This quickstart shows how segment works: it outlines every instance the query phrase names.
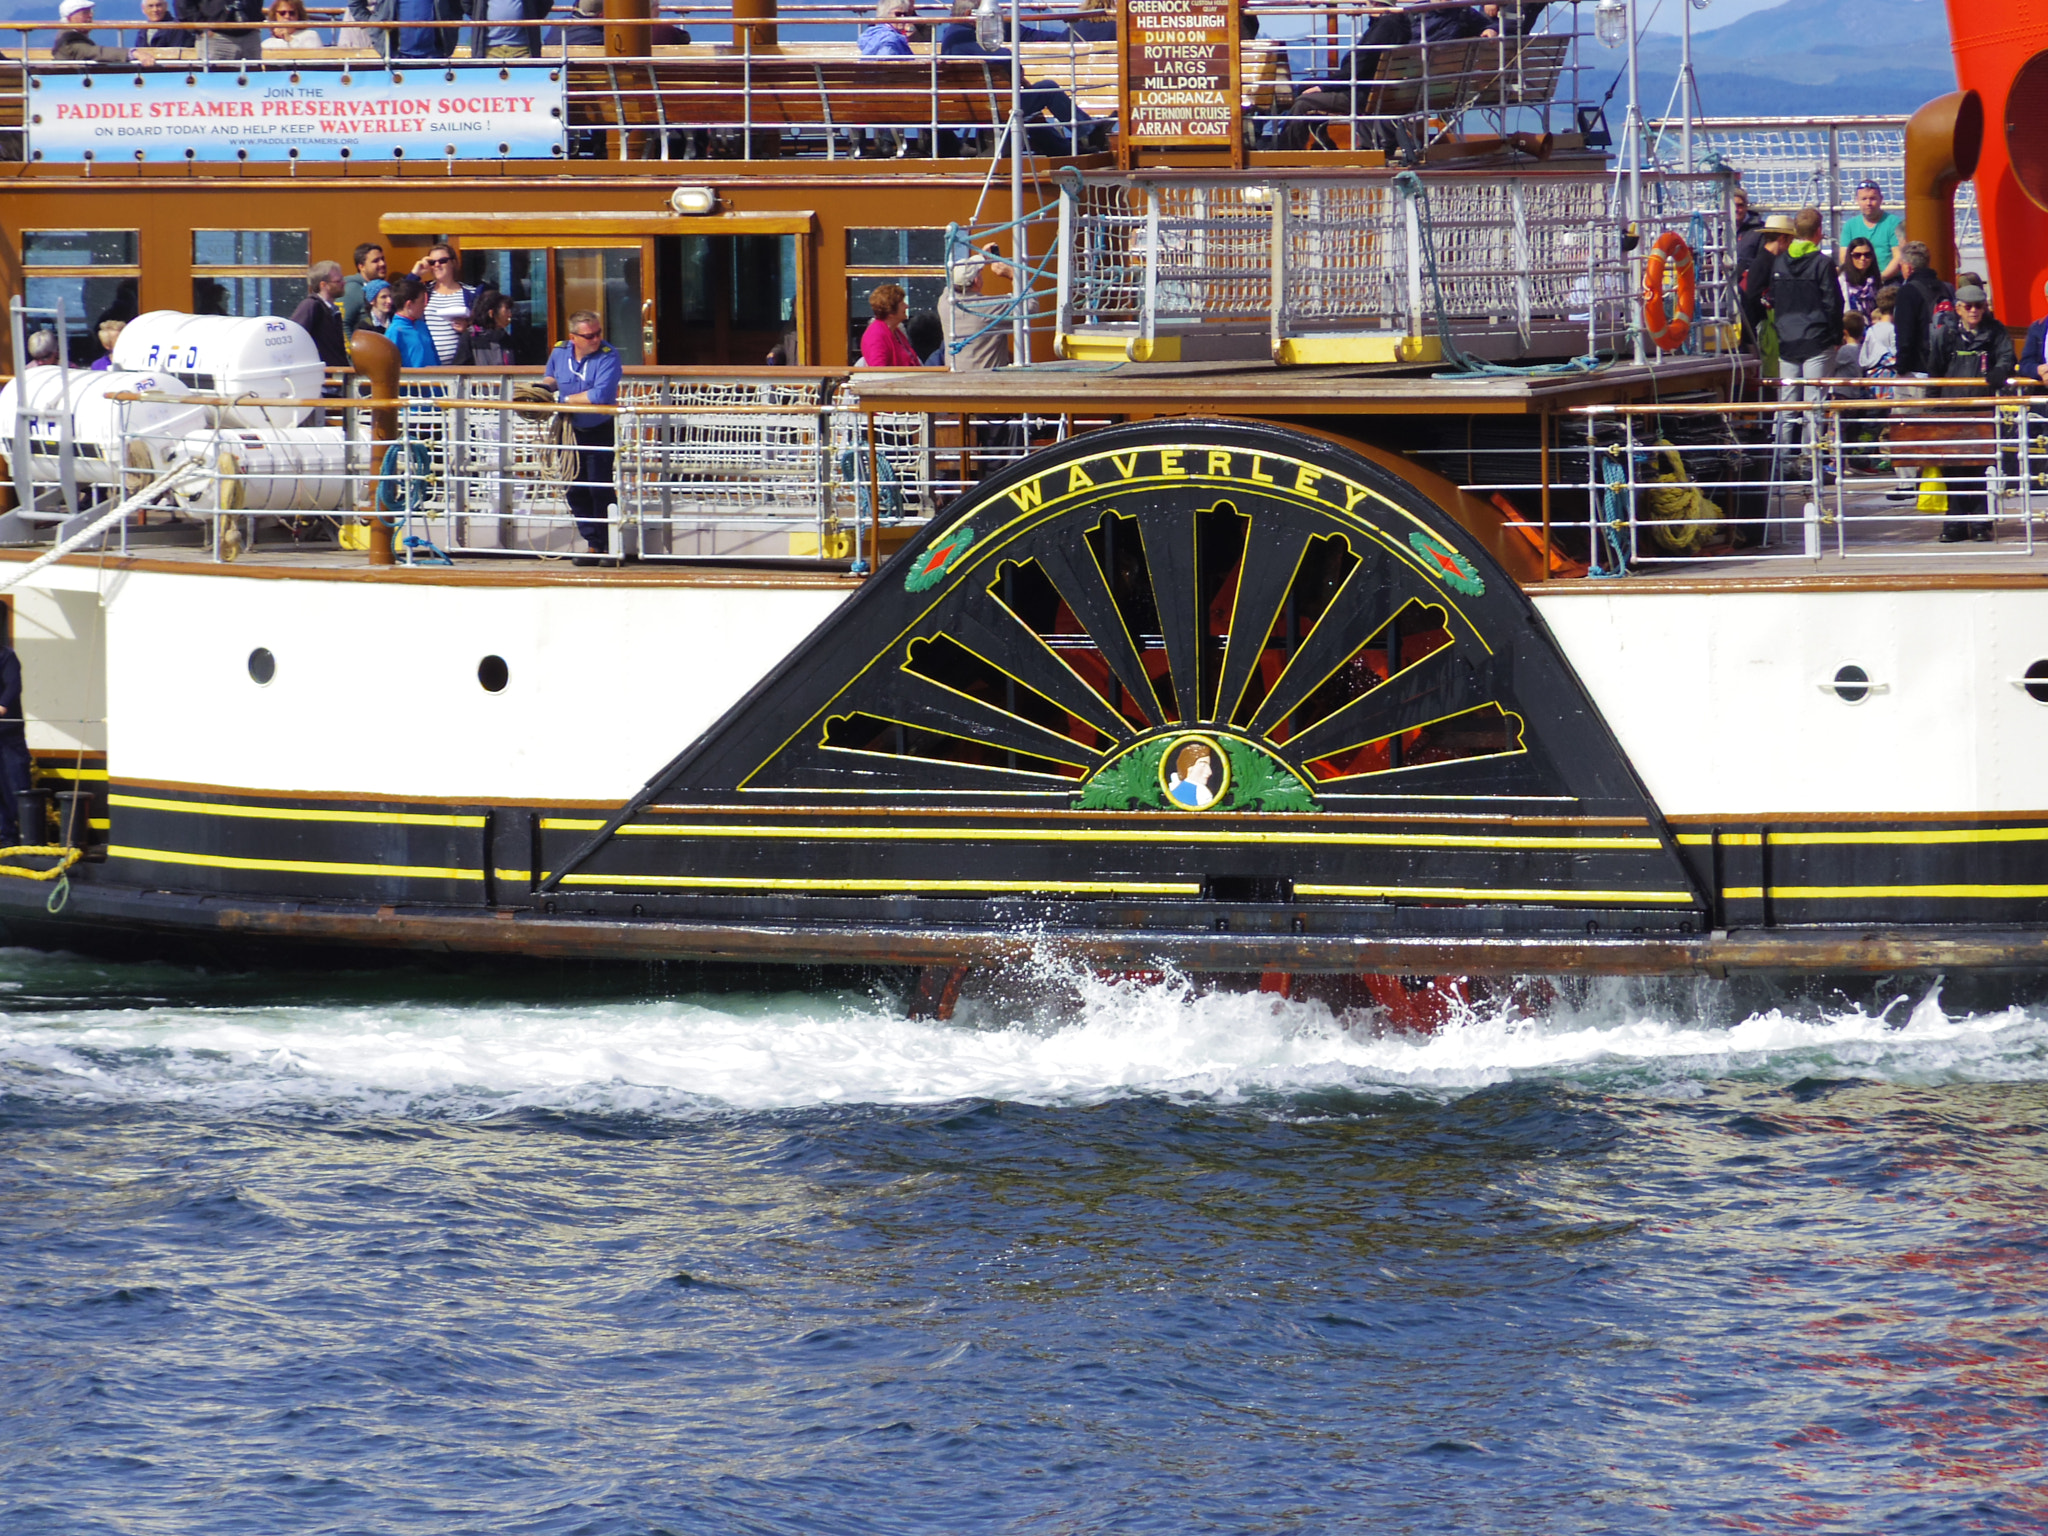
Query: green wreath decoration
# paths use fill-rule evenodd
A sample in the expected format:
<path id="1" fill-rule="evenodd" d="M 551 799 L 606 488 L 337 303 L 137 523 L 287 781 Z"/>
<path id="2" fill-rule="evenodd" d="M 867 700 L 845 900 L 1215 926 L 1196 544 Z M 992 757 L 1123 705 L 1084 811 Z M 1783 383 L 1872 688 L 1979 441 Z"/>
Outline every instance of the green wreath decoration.
<path id="1" fill-rule="evenodd" d="M 1429 573 L 1441 583 L 1467 596 L 1477 597 L 1484 594 L 1485 584 L 1477 570 L 1462 554 L 1440 539 L 1426 532 L 1416 531 L 1409 534 L 1409 543 L 1424 560 Z"/>
<path id="2" fill-rule="evenodd" d="M 938 585 L 975 538 L 974 529 L 963 524 L 927 549 L 913 565 L 904 580 L 905 590 L 914 594 Z"/>

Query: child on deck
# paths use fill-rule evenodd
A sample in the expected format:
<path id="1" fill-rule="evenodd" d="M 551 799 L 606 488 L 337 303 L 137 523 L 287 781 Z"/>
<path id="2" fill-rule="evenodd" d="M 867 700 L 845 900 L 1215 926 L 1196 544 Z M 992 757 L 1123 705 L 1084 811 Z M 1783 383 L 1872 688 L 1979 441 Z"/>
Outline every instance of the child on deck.
<path id="1" fill-rule="evenodd" d="M 1867 323 L 1863 315 L 1852 310 L 1843 315 L 1844 342 L 1836 351 L 1831 377 L 1846 380 L 1860 379 L 1865 376 L 1862 354 L 1867 332 Z"/>
<path id="2" fill-rule="evenodd" d="M 1894 284 L 1879 291 L 1873 313 L 1862 340 L 1859 360 L 1864 378 L 1888 379 L 1897 377 L 1897 338 L 1894 320 L 1899 288 Z M 1915 483 L 1902 472 L 1899 484 L 1890 494 L 1891 499 L 1900 499 L 1917 494 Z M 1891 469 L 1889 461 L 1880 452 L 1867 459 L 1862 466 L 1881 473 Z M 1873 387 L 1869 392 L 1873 400 L 1889 397 L 1892 391 Z"/>
<path id="3" fill-rule="evenodd" d="M 1879 291 L 1873 314 L 1863 336 L 1860 352 L 1860 362 L 1863 374 L 1870 377 L 1895 377 L 1897 372 L 1897 339 L 1893 316 L 1897 306 L 1897 286 Z"/>

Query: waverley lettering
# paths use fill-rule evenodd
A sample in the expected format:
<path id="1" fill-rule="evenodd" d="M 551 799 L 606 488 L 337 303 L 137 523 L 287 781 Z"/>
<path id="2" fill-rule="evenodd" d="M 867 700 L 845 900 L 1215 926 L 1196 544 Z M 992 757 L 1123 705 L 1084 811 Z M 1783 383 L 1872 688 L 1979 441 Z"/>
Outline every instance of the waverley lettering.
<path id="1" fill-rule="evenodd" d="M 112 151 L 147 160 L 152 142 L 182 160 L 337 160 L 362 157 L 555 158 L 563 151 L 564 93 L 558 71 L 542 68 L 492 70 L 487 91 L 406 91 L 404 71 L 229 75 L 144 74 L 121 81 L 107 75 L 39 77 L 28 124 L 31 158 L 43 162 L 81 163 Z"/>
<path id="2" fill-rule="evenodd" d="M 1017 484 L 1003 494 L 1018 512 L 1031 513 L 1055 510 L 1065 499 L 1100 489 L 1195 480 L 1248 493 L 1283 493 L 1356 516 L 1361 505 L 1371 500 L 1377 517 L 1400 511 L 1369 488 L 1300 461 L 1200 444 L 1188 444 L 1176 447 L 1148 448 L 1091 457 Z"/>

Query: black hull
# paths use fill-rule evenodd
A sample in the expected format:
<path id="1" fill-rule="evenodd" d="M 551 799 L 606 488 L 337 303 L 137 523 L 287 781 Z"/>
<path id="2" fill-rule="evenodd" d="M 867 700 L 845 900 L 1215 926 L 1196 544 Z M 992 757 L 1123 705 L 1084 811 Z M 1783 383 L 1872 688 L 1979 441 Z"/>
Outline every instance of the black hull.
<path id="1" fill-rule="evenodd" d="M 1183 420 L 1092 433 L 1029 458 L 936 521 L 624 805 L 429 801 L 123 780 L 117 763 L 72 774 L 95 791 L 93 855 L 70 873 L 68 907 L 42 912 L 47 886 L 0 881 L 15 932 L 62 944 L 88 928 L 206 944 L 360 946 L 415 952 L 729 965 L 997 966 L 1052 953 L 1104 971 L 1447 974 L 1837 972 L 2048 964 L 2048 815 L 1666 818 L 1526 595 L 1470 530 L 1413 485 L 1337 443 L 1270 426 Z"/>
<path id="2" fill-rule="evenodd" d="M 1716 976 L 1805 973 L 1851 976 L 1964 969 L 2048 973 L 2048 930 L 1997 927 L 1799 928 L 1685 935 L 1315 934 L 1216 927 L 1218 914 L 1187 912 L 1178 927 L 1096 932 L 990 923 L 890 925 L 847 922 L 697 922 L 501 909 L 293 902 L 122 889 L 75 881 L 56 915 L 45 910 L 48 887 L 10 880 L 0 891 L 0 926 L 11 943 L 198 962 L 226 959 L 273 964 L 340 956 L 361 964 L 378 957 L 511 957 L 548 962 L 669 963 L 774 971 L 825 967 L 850 978 L 880 970 L 934 967 L 998 968 L 1054 959 L 1106 973 L 1341 974 L 1520 976 L 1575 974 Z"/>

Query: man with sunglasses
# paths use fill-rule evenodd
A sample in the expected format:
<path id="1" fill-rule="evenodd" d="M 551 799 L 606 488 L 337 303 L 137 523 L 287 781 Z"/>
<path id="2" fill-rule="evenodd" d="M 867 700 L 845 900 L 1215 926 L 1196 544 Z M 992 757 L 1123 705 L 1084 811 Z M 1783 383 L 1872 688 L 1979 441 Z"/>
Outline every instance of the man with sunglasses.
<path id="1" fill-rule="evenodd" d="M 1857 186 L 1855 196 L 1858 211 L 1844 219 L 1837 248 L 1845 252 L 1856 239 L 1868 240 L 1874 249 L 1881 283 L 1903 281 L 1907 273 L 1900 255 L 1906 238 L 1900 214 L 1884 212 L 1884 193 L 1876 181 L 1866 179 Z"/>
<path id="2" fill-rule="evenodd" d="M 615 406 L 624 366 L 618 353 L 605 342 L 603 322 L 595 312 L 583 309 L 569 316 L 568 339 L 558 345 L 547 360 L 546 375 L 555 383 L 559 405 Z M 568 505 L 593 558 L 610 555 L 609 509 L 616 495 L 613 480 L 614 417 L 604 412 L 572 414 L 569 421 L 579 450 L 576 480 L 567 490 Z"/>
<path id="3" fill-rule="evenodd" d="M 1985 289 L 1967 284 L 1955 291 L 1953 322 L 1935 326 L 1930 342 L 1930 377 L 1981 380 L 1980 390 L 1963 389 L 1946 391 L 1953 397 L 2002 393 L 2018 368 L 2009 330 L 1993 315 Z M 1994 537 L 1994 504 L 1991 492 L 1992 464 L 1944 466 L 1950 511 L 1939 536 L 1943 543 L 1969 539 L 1990 543 Z M 1983 406 L 1965 411 L 1983 420 Z M 1970 435 L 1958 430 L 1959 440 Z"/>

